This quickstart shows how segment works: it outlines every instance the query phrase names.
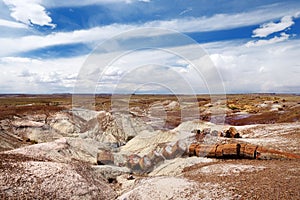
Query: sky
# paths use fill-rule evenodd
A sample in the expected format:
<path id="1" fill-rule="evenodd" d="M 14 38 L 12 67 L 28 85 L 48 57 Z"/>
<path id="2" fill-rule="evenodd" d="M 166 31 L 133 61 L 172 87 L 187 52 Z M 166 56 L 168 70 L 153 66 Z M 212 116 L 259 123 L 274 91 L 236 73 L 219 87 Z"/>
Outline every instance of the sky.
<path id="1" fill-rule="evenodd" d="M 0 7 L 0 93 L 20 93 L 41 94 L 64 93 L 124 93 L 240 93 L 300 93 L 300 0 L 213 0 L 79 0 L 62 1 L 58 0 L 1 0 Z"/>

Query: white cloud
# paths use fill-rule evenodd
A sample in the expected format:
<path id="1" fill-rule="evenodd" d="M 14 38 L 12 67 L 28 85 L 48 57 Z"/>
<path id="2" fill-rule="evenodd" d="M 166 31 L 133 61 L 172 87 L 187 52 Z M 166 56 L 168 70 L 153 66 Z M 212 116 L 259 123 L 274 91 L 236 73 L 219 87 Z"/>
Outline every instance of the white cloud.
<path id="1" fill-rule="evenodd" d="M 0 93 L 44 93 L 67 92 L 72 92 L 77 76 L 79 70 L 81 66 L 84 61 L 85 57 L 81 56 L 83 57 L 78 57 L 65 59 L 43 60 L 39 60 L 35 59 L 20 57 L 8 57 L 0 58 L 0 82 L 1 88 Z"/>
<path id="2" fill-rule="evenodd" d="M 252 48 L 241 45 L 243 41 L 221 42 L 210 43 L 201 45 L 212 55 L 210 56 L 223 78 L 227 93 L 238 92 L 299 92 L 300 80 L 299 81 L 300 71 L 299 63 L 300 47 L 300 40 L 293 40 Z M 205 83 L 207 77 L 199 77 L 192 67 L 182 60 L 157 50 L 156 51 L 140 52 L 135 52 L 119 59 L 108 68 L 98 88 L 100 92 L 111 92 L 118 84 L 118 80 L 123 81 L 118 87 L 123 89 L 130 88 L 137 89 L 141 87 L 141 83 L 148 81 L 159 83 L 166 86 L 170 86 L 176 91 L 187 91 L 189 85 L 185 81 L 186 79 L 197 92 L 208 92 Z M 46 60 L 40 60 L 27 58 L 13 57 L 0 58 L 0 84 L 2 93 L 8 92 L 37 93 L 66 92 L 72 92 L 78 72 L 87 57 L 80 57 L 64 59 Z M 160 67 L 158 71 L 155 65 L 143 65 L 147 63 L 178 66 L 171 69 Z M 175 48 L 185 49 L 196 56 L 199 52 L 193 50 L 193 46 L 183 46 Z M 142 89 L 146 92 L 156 88 L 153 85 L 149 89 L 146 84 Z M 140 62 L 140 69 L 131 68 L 133 66 L 139 66 Z M 210 73 L 204 69 L 203 73 Z M 145 74 L 152 74 L 145 78 Z"/>
<path id="3" fill-rule="evenodd" d="M 7 20 L 1 19 L 0 20 L 0 26 L 2 26 L 12 28 L 23 28 L 21 29 L 27 28 L 27 26 L 21 23 L 19 23 Z"/>
<path id="4" fill-rule="evenodd" d="M 193 8 L 188 8 L 179 13 L 179 15 L 183 15 L 193 10 L 191 9 Z"/>
<path id="5" fill-rule="evenodd" d="M 274 10 L 271 12 L 265 9 L 260 9 L 262 10 L 257 10 L 245 13 L 229 14 L 217 14 L 211 17 L 203 17 L 197 18 L 193 17 L 185 18 L 174 19 L 166 21 L 155 21 L 149 22 L 144 25 L 146 27 L 161 27 L 175 30 L 183 32 L 200 32 L 220 30 L 224 30 L 234 28 L 241 27 L 258 24 L 270 20 L 277 19 L 284 16 L 289 15 L 294 15 L 295 12 L 297 12 L 297 9 L 283 10 Z"/>
<path id="6" fill-rule="evenodd" d="M 41 4 L 41 0 L 3 0 L 4 2 L 9 8 L 11 12 L 11 17 L 12 17 L 16 20 L 25 24 L 30 25 L 49 26 L 53 28 L 55 27 L 55 24 L 51 23 L 52 21 L 51 16 L 50 18 L 49 14 Z"/>
<path id="7" fill-rule="evenodd" d="M 83 0 L 85 1 L 73 0 L 64 1 L 60 0 L 43 0 L 43 4 L 47 7 L 64 7 L 73 6 L 71 7 L 78 6 L 83 6 L 92 5 L 103 4 L 120 3 L 124 3 L 128 4 L 133 3 L 138 1 L 149 2 L 152 0 Z"/>
<path id="8" fill-rule="evenodd" d="M 250 41 L 245 44 L 246 47 L 250 47 L 261 46 L 272 44 L 285 41 L 289 39 L 290 35 L 289 35 L 285 33 L 281 33 L 279 37 L 278 36 L 274 36 L 274 37 L 268 40 L 267 39 L 263 40 Z"/>
<path id="9" fill-rule="evenodd" d="M 248 48 L 242 44 L 242 41 L 237 43 L 221 42 L 206 44 L 204 46 L 211 54 L 211 58 L 214 62 L 222 75 L 228 93 L 237 92 L 287 92 L 298 93 L 300 86 L 300 79 L 298 78 L 300 75 L 299 59 L 300 51 L 300 40 L 291 40 L 280 43 L 275 43 L 255 48 Z"/>
<path id="10" fill-rule="evenodd" d="M 298 78 L 300 74 L 300 69 L 298 64 L 299 58 L 300 40 L 287 41 L 290 35 L 283 33 L 279 37 L 275 37 L 269 40 L 261 40 L 249 42 L 246 46 L 236 42 L 228 42 L 204 44 L 202 46 L 212 53 L 211 59 L 214 61 L 223 77 L 228 92 L 250 91 L 259 92 L 269 92 L 271 91 L 282 92 L 288 91 L 293 92 L 300 84 Z M 84 30 L 79 30 L 71 32 L 63 32 L 53 33 L 46 36 L 31 35 L 18 38 L 0 38 L 0 54 L 8 56 L 13 53 L 22 52 L 54 45 L 78 43 L 97 43 L 102 41 L 122 32 L 137 28 L 146 27 L 157 27 L 174 29 L 178 31 L 188 32 L 199 31 L 208 31 L 219 30 L 261 23 L 285 16 L 294 14 L 295 10 L 291 10 L 268 12 L 264 9 L 247 13 L 217 15 L 207 18 L 185 18 L 166 21 L 155 21 L 146 23 L 142 25 L 126 25 L 116 24 Z M 75 78 L 85 58 L 85 57 L 63 59 L 47 60 L 42 60 L 14 57 L 5 57 L 0 60 L 0 82 L 1 88 L 0 92 L 34 92 L 38 93 L 63 92 L 71 92 L 75 82 Z M 130 63 L 138 64 L 139 59 L 148 62 L 153 58 L 157 59 L 157 62 L 168 65 L 174 63 L 186 65 L 179 60 L 173 60 L 169 56 L 164 56 L 160 53 L 154 54 L 136 54 L 132 56 L 128 63 L 120 61 L 119 65 L 107 71 L 106 77 L 107 82 L 102 85 L 108 92 L 116 85 L 116 81 L 131 69 L 127 67 Z M 180 91 L 185 90 L 181 86 L 179 81 L 174 82 L 176 75 L 180 74 L 196 86 L 199 92 L 205 90 L 204 79 L 199 78 L 190 66 L 174 68 L 174 73 L 168 79 L 164 79 L 169 72 L 167 68 L 163 68 L 155 71 L 155 67 L 149 68 L 143 73 L 136 71 L 136 75 L 156 73 L 156 80 L 173 81 L 174 86 Z M 129 76 L 127 83 L 132 88 L 137 86 Z M 191 51 L 187 46 L 182 47 L 190 50 L 189 53 L 194 54 L 197 58 L 199 52 Z M 246 48 L 254 45 L 258 48 Z M 139 81 L 145 81 L 141 75 Z M 109 2 L 117 2 L 113 0 Z"/>
<path id="11" fill-rule="evenodd" d="M 62 45 L 76 43 L 86 43 L 95 42 L 96 45 L 99 42 L 109 38 L 116 34 L 133 28 L 132 26 L 120 25 L 110 25 L 112 26 L 98 27 L 86 30 L 81 30 L 70 32 L 62 32 L 54 33 L 44 36 L 30 35 L 32 36 L 25 36 L 18 38 L 0 38 L 1 47 L 0 48 L 0 55 L 7 56 L 11 54 L 11 53 L 22 52 L 54 45 Z"/>
<path id="12" fill-rule="evenodd" d="M 264 24 L 258 28 L 253 31 L 253 36 L 251 37 L 266 37 L 271 34 L 274 33 L 282 31 L 290 27 L 294 24 L 293 17 L 291 16 L 286 16 L 282 17 L 281 21 L 277 23 L 272 22 Z"/>
<path id="13" fill-rule="evenodd" d="M 247 13 L 231 14 L 221 14 L 215 15 L 209 18 L 204 17 L 198 18 L 189 18 L 175 19 L 167 21 L 154 21 L 139 25 L 131 25 L 115 24 L 83 30 L 78 30 L 70 32 L 59 32 L 50 34 L 46 36 L 38 36 L 36 35 L 26 36 L 19 38 L 0 38 L 1 47 L 0 48 L 0 55 L 8 56 L 12 53 L 22 52 L 54 45 L 59 45 L 77 43 L 92 43 L 96 44 L 112 37 L 113 36 L 132 29 L 147 27 L 157 27 L 174 30 L 181 32 L 198 32 L 220 30 L 255 24 L 289 14 L 296 12 L 292 9 L 290 10 L 277 12 L 275 9 L 273 12 L 266 12 L 266 10 L 258 10 Z M 5 0 L 9 2 L 13 0 Z"/>

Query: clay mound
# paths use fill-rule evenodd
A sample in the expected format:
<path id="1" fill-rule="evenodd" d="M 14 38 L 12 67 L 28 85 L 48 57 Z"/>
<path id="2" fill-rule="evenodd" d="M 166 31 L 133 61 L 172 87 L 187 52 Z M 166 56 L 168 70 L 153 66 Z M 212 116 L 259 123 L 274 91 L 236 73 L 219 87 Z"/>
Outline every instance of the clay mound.
<path id="1" fill-rule="evenodd" d="M 116 195 L 106 182 L 86 164 L 81 162 L 63 163 L 58 163 L 43 159 L 36 159 L 17 154 L 0 154 L 0 198 L 3 199 L 114 199 Z"/>
<path id="2" fill-rule="evenodd" d="M 96 164 L 96 157 L 98 152 L 100 148 L 108 148 L 103 144 L 98 142 L 91 139 L 69 138 L 61 138 L 52 142 L 42 143 L 28 146 L 5 152 L 7 154 L 21 154 L 25 156 L 30 156 L 36 158 L 40 158 L 49 159 L 58 162 L 66 162 L 76 160 L 87 162 L 92 164 Z"/>
<path id="3" fill-rule="evenodd" d="M 0 132 L 0 151 L 12 150 L 13 149 L 18 148 L 25 145 L 22 139 L 12 134 L 10 134 L 6 132 Z"/>

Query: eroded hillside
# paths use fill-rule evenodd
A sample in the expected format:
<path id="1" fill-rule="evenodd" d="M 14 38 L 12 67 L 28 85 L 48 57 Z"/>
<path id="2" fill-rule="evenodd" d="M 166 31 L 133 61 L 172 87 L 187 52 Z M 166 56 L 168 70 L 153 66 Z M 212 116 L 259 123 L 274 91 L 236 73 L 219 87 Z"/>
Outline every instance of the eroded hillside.
<path id="1" fill-rule="evenodd" d="M 74 107 L 71 95 L 47 95 L 43 96 L 9 95 L 1 95 L 0 100 L 0 151 L 1 161 L 0 196 L 6 198 L 48 198 L 99 199 L 173 199 L 277 199 L 300 199 L 299 188 L 300 167 L 298 159 L 291 159 L 300 156 L 300 96 L 294 95 L 246 94 L 248 95 L 228 95 L 214 101 L 207 95 L 192 97 L 188 96 L 148 95 L 132 95 L 126 109 L 120 108 L 113 104 L 110 95 L 100 95 L 95 97 L 95 111 Z M 262 148 L 268 150 L 263 160 L 251 159 L 243 159 L 239 156 L 228 157 L 224 156 L 216 157 L 217 148 L 224 155 L 241 155 L 240 151 L 244 144 L 254 145 L 257 152 Z M 233 127 L 240 137 L 234 138 L 226 138 L 226 131 Z M 198 142 L 198 149 L 195 154 L 190 154 L 190 145 Z M 240 144 L 238 152 L 230 147 L 223 144 Z M 123 102 L 122 95 L 114 98 L 114 103 Z M 270 156 L 269 152 L 273 153 L 282 152 L 284 156 Z M 202 148 L 214 148 L 213 153 Z M 207 156 L 209 152 L 216 156 Z"/>

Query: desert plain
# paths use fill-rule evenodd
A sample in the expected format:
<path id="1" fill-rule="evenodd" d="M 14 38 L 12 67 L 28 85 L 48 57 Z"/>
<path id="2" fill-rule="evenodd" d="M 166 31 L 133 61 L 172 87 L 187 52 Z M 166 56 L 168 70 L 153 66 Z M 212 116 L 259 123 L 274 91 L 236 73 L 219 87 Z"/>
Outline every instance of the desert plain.
<path id="1" fill-rule="evenodd" d="M 295 94 L 233 94 L 220 97 L 207 95 L 94 95 L 93 109 L 87 109 L 74 103 L 74 97 L 70 94 L 42 95 L 0 95 L 0 199 L 136 199 L 300 199 L 300 96 Z M 189 151 L 190 144 L 219 145 L 227 144 L 252 145 L 258 148 L 271 149 L 270 155 L 263 157 L 256 156 L 246 158 L 239 156 L 208 156 L 208 154 L 194 155 Z M 240 137 L 225 137 L 230 127 L 238 132 Z M 273 156 L 272 152 L 281 152 L 283 156 Z"/>

